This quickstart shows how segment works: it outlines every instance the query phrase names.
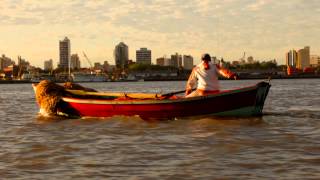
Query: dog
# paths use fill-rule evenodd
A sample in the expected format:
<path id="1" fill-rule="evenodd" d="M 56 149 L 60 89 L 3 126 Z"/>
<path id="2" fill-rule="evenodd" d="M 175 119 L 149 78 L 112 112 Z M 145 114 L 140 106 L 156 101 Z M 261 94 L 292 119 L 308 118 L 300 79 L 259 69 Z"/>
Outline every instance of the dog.
<path id="1" fill-rule="evenodd" d="M 86 88 L 78 84 L 73 83 L 69 82 L 66 82 L 63 86 L 48 80 L 44 80 L 37 84 L 32 84 L 33 88 L 34 89 L 37 103 L 40 108 L 40 112 L 39 113 L 44 116 L 53 116 L 58 114 L 59 103 L 61 100 L 63 96 L 67 96 L 72 97 L 71 93 L 67 91 L 68 89 L 77 90 L 81 90 L 89 92 L 98 92 L 95 90 L 90 88 Z"/>

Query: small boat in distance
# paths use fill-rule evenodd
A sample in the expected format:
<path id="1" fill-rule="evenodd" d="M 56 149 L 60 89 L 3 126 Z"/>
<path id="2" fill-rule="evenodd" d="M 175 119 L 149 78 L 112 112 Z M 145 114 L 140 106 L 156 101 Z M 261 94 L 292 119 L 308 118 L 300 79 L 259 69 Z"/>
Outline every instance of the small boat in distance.
<path id="1" fill-rule="evenodd" d="M 261 116 L 265 100 L 267 96 L 270 87 L 270 83 L 262 81 L 252 86 L 237 89 L 220 91 L 219 93 L 208 95 L 188 98 L 175 96 L 175 93 L 164 94 L 128 93 L 115 93 L 93 92 L 89 92 L 82 90 L 66 90 L 66 94 L 56 93 L 52 96 L 60 101 L 54 104 L 57 106 L 49 109 L 54 109 L 54 114 L 63 114 L 68 116 L 87 117 L 109 117 L 118 115 L 129 116 L 139 116 L 143 119 L 169 119 L 182 117 L 211 115 L 218 116 Z M 41 109 L 48 104 L 52 103 L 51 99 L 45 98 L 51 96 L 43 93 L 37 90 L 37 86 L 34 87 L 38 103 Z M 42 97 L 42 99 L 37 98 L 39 93 Z M 58 94 L 62 94 L 60 98 L 56 98 Z M 48 99 L 48 103 L 44 102 Z"/>

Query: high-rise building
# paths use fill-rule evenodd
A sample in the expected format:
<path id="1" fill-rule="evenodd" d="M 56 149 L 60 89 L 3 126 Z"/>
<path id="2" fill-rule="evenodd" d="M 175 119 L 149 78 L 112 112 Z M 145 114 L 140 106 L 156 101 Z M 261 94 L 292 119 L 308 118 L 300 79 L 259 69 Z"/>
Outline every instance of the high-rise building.
<path id="1" fill-rule="evenodd" d="M 128 59 L 129 61 L 128 55 L 129 57 L 128 47 L 125 43 L 121 42 L 115 47 L 114 53 L 115 63 L 117 68 L 121 68 L 123 69 L 128 67 Z"/>
<path id="2" fill-rule="evenodd" d="M 68 68 L 69 66 L 71 56 L 70 58 L 71 47 L 70 42 L 70 41 L 66 36 L 63 41 L 62 39 L 59 43 L 59 58 L 60 56 L 59 67 L 62 68 Z"/>
<path id="3" fill-rule="evenodd" d="M 193 57 L 190 55 L 184 55 L 183 58 L 183 65 L 184 69 L 191 70 L 193 67 Z"/>
<path id="4" fill-rule="evenodd" d="M 297 57 L 297 63 L 296 67 L 299 69 L 304 69 L 305 67 L 309 67 L 310 65 L 310 48 L 311 47 L 307 46 L 302 49 L 298 50 Z"/>
<path id="5" fill-rule="evenodd" d="M 80 59 L 78 55 L 79 54 L 72 54 L 71 57 L 70 68 L 73 69 L 80 69 L 81 68 L 81 64 Z"/>
<path id="6" fill-rule="evenodd" d="M 136 63 L 141 64 L 146 64 L 150 65 L 151 63 L 151 50 L 149 50 L 146 48 L 140 48 L 140 50 L 136 50 Z"/>
<path id="7" fill-rule="evenodd" d="M 170 66 L 177 67 L 177 68 L 182 67 L 182 56 L 177 53 L 173 55 L 171 55 L 171 59 Z"/>
<path id="8" fill-rule="evenodd" d="M 310 58 L 310 66 L 315 67 L 320 67 L 320 56 L 316 55 L 311 55 Z"/>
<path id="9" fill-rule="evenodd" d="M 54 60 L 50 59 L 46 61 L 44 61 L 44 69 L 45 71 L 49 71 L 53 70 L 53 61 Z"/>
<path id="10" fill-rule="evenodd" d="M 292 67 L 296 67 L 297 63 L 297 60 L 298 56 L 296 51 L 295 50 L 291 50 L 287 53 L 286 54 L 286 65 Z"/>

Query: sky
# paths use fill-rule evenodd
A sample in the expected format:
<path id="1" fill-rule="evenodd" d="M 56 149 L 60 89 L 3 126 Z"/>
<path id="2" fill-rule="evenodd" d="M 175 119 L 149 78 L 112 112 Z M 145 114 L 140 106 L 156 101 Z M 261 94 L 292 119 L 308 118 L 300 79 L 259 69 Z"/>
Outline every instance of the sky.
<path id="1" fill-rule="evenodd" d="M 223 57 L 227 61 L 239 60 L 246 51 L 246 56 L 252 56 L 257 60 L 265 60 L 276 59 L 280 65 L 285 63 L 285 53 L 291 49 L 301 49 L 305 46 L 310 46 L 312 54 L 320 55 L 320 5 L 319 0 L 187 0 L 56 0 L 0 0 L 0 53 L 16 60 L 19 54 L 33 65 L 43 67 L 44 60 L 53 59 L 55 67 L 59 60 L 59 40 L 63 40 L 66 35 L 71 41 L 71 53 L 78 53 L 81 60 L 82 66 L 89 66 L 82 55 L 84 51 L 92 62 L 102 62 L 107 60 L 110 64 L 114 64 L 113 50 L 116 45 L 122 41 L 129 46 L 129 58 L 135 61 L 135 50 L 145 47 L 152 50 L 152 62 L 156 63 L 156 58 L 170 55 L 176 53 L 194 56 L 194 63 L 200 62 L 201 54 L 208 53 L 219 58 Z"/>

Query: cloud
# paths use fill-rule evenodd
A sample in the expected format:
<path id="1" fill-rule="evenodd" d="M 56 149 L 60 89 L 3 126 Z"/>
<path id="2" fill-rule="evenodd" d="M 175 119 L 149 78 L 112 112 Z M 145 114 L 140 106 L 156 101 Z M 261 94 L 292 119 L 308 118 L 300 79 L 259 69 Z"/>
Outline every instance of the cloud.
<path id="1" fill-rule="evenodd" d="M 258 11 L 264 7 L 264 6 L 268 4 L 268 2 L 272 2 L 271 1 L 265 0 L 259 0 L 255 2 L 248 5 L 247 8 L 249 10 L 254 11 Z"/>
<path id="2" fill-rule="evenodd" d="M 299 44 L 312 44 L 312 39 L 319 39 L 320 23 L 319 11 L 320 6 L 317 0 L 310 0 L 306 1 L 296 0 L 279 1 L 275 0 L 190 0 L 105 0 L 58 0 L 54 1 L 48 0 L 1 0 L 0 22 L 2 26 L 0 38 L 6 39 L 5 35 L 16 41 L 24 39 L 39 41 L 43 43 L 50 42 L 56 46 L 58 40 L 66 35 L 72 38 L 74 48 L 85 49 L 92 49 L 92 51 L 102 53 L 106 49 L 113 49 L 115 44 L 122 40 L 126 41 L 130 48 L 134 49 L 144 46 L 150 47 L 155 52 L 162 55 L 178 51 L 185 53 L 192 52 L 198 54 L 204 51 L 208 51 L 227 56 L 231 59 L 235 59 L 244 51 L 258 52 L 268 57 L 278 53 L 279 58 L 283 58 L 283 53 L 278 50 L 291 43 L 297 44 L 299 38 Z M 23 34 L 24 36 L 17 40 L 17 34 Z M 110 58 L 112 57 L 112 52 L 106 52 Z M 7 48 L 17 48 L 13 45 Z"/>
<path id="3" fill-rule="evenodd" d="M 0 15 L 0 23 L 3 24 L 7 23 L 10 19 L 10 17 L 6 15 Z"/>
<path id="4" fill-rule="evenodd" d="M 23 24 L 26 25 L 30 25 L 39 24 L 40 22 L 40 20 L 36 18 L 32 18 L 20 17 L 15 17 L 11 22 L 14 24 L 19 25 Z"/>

